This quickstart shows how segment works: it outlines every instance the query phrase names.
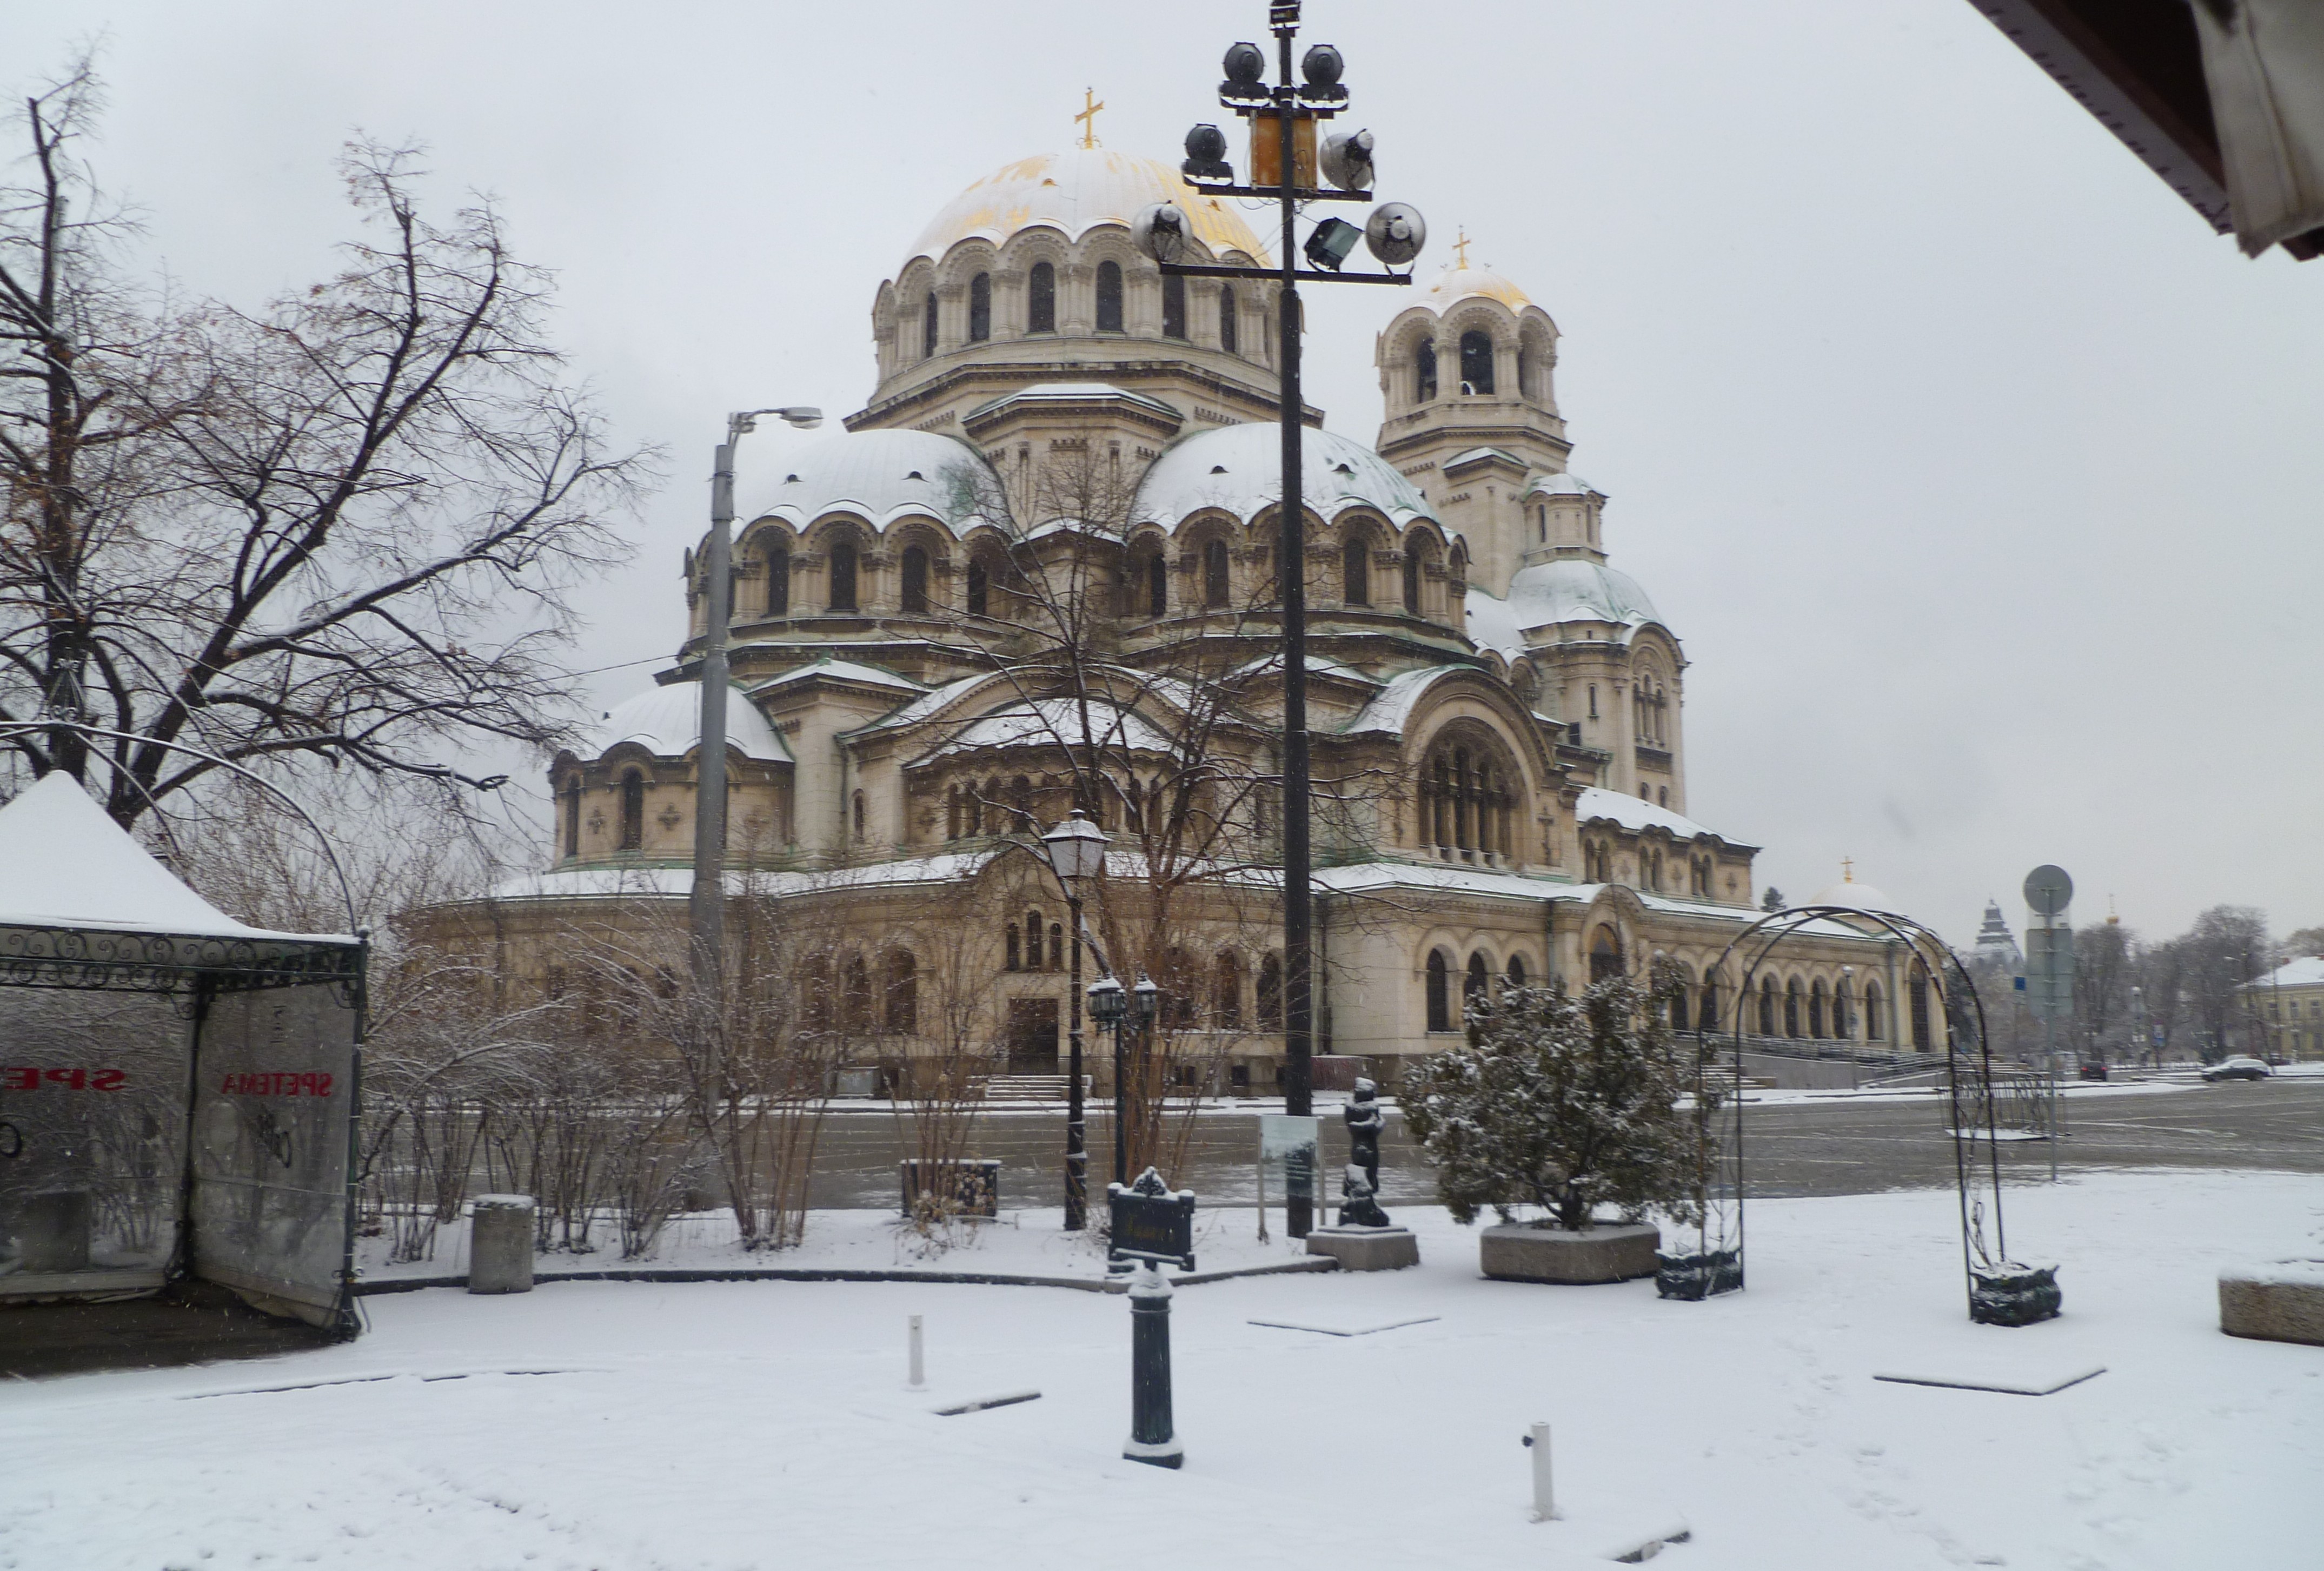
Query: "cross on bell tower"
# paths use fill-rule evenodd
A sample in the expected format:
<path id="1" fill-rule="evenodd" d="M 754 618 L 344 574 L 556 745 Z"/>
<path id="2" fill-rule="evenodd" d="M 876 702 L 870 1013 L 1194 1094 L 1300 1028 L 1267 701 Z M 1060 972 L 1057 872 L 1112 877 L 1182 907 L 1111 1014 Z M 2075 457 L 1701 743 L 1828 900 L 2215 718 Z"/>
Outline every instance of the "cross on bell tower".
<path id="1" fill-rule="evenodd" d="M 1085 150 L 1095 149 L 1099 144 L 1094 134 L 1094 120 L 1096 114 L 1106 107 L 1105 103 L 1094 99 L 1093 88 L 1085 88 L 1085 107 L 1073 117 L 1082 126 L 1081 147 Z"/>

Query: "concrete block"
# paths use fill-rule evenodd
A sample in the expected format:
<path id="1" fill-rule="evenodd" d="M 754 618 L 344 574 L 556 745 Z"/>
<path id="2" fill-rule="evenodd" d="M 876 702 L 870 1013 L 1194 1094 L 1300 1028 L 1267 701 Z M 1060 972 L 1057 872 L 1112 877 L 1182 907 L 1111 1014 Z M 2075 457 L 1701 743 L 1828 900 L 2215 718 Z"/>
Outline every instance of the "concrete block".
<path id="1" fill-rule="evenodd" d="M 2324 1260 L 2295 1260 L 2222 1270 L 2218 1282 L 2221 1329 L 2230 1335 L 2324 1345 Z"/>
<path id="2" fill-rule="evenodd" d="M 475 1294 L 529 1293 L 533 1288 L 534 1197 L 520 1195 L 487 1195 L 475 1197 L 472 1205 L 468 1292 Z"/>
<path id="3" fill-rule="evenodd" d="M 1329 1227 L 1312 1230 L 1305 1240 L 1308 1254 L 1335 1257 L 1343 1271 L 1388 1271 L 1418 1265 L 1420 1255 L 1416 1235 L 1405 1228 Z"/>
<path id="4" fill-rule="evenodd" d="M 1656 1274 L 1659 1230 L 1652 1224 L 1605 1224 L 1582 1233 L 1522 1224 L 1505 1224 L 1484 1228 L 1480 1239 L 1480 1265 L 1484 1276 L 1499 1280 L 1576 1284 L 1621 1281 Z"/>

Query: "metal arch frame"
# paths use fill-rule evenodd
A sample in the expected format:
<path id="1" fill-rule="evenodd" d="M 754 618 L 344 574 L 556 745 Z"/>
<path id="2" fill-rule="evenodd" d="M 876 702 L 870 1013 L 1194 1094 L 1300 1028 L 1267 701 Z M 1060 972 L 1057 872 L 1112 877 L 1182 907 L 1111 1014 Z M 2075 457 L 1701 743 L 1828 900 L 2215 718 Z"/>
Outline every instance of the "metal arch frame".
<path id="1" fill-rule="evenodd" d="M 1731 1131 L 1720 1142 L 1721 1158 L 1731 1161 L 1735 1274 L 1729 1289 L 1711 1279 L 1710 1291 L 1738 1289 L 1743 1286 L 1745 1189 L 1740 1088 L 1745 1016 L 1753 982 L 1776 947 L 1816 919 L 1858 919 L 1876 923 L 1909 952 L 1942 987 L 1946 1031 L 1946 1064 L 1965 1274 L 1973 1320 L 1977 1318 L 1978 1271 L 2005 1266 L 2008 1261 L 1992 1101 L 1989 1039 L 1982 1001 L 1969 973 L 1941 938 L 1926 925 L 1908 917 L 1835 903 L 1787 908 L 1762 916 L 1737 933 L 1702 973 L 1706 980 L 1720 978 L 1730 956 L 1765 930 L 1767 938 L 1748 959 L 1735 990 L 1732 1063 L 1737 1086 L 1729 1116 Z M 1708 1148 L 1710 1126 L 1703 1074 L 1712 1057 L 1698 1014 L 1696 1098 L 1700 1131 Z M 1706 1180 L 1701 1251 L 1710 1270 L 1713 1190 Z M 1995 1247 L 1988 1251 L 1984 1241 L 1984 1205 L 1971 1197 L 1980 1177 L 1990 1198 Z M 1973 1144 L 1981 1136 L 1985 1141 L 1987 1170 L 1979 1176 Z M 1891 999 L 1891 1021 L 1896 1021 L 1899 1001 Z"/>

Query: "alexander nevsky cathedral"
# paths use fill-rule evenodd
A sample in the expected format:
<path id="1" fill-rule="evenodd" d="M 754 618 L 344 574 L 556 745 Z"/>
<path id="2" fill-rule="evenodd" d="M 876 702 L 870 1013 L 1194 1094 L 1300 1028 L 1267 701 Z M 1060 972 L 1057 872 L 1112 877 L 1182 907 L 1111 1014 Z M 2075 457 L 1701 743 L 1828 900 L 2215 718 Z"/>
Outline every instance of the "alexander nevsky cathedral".
<path id="1" fill-rule="evenodd" d="M 1077 807 L 1108 833 L 1111 857 L 1090 909 L 1086 970 L 1154 976 L 1186 1086 L 1268 1095 L 1281 1070 L 1280 904 L 1271 875 L 1281 735 L 1275 511 L 1280 499 L 1274 283 L 1165 276 L 1130 245 L 1132 215 L 1162 199 L 1191 216 L 1198 260 L 1264 266 L 1268 253 L 1233 201 L 1197 191 L 1162 162 L 1085 145 L 1010 163 L 972 184 L 928 221 L 870 302 L 877 383 L 843 431 L 743 452 L 737 512 L 728 740 L 730 886 L 790 937 L 770 987 L 797 987 L 796 1019 L 852 1037 L 849 1060 L 899 1066 L 971 1040 L 1028 1076 L 1057 1068 L 1070 935 L 1037 839 Z M 1317 1050 L 1393 1077 L 1404 1060 L 1455 1040 L 1471 1000 L 1508 982 L 1578 984 L 1665 957 L 1683 969 L 1683 1021 L 1733 1029 L 1740 959 L 1711 966 L 1756 910 L 1754 848 L 1689 816 L 1683 643 L 1618 557 L 1607 497 L 1568 467 L 1572 444 L 1557 395 L 1558 326 L 1512 279 L 1465 259 L 1411 288 L 1376 340 L 1387 418 L 1370 446 L 1304 420 L 1315 850 Z M 558 819 L 553 866 L 502 892 L 490 919 L 558 993 L 564 935 L 686 919 L 706 593 L 699 551 L 684 562 L 690 637 L 653 688 L 615 707 L 551 769 Z M 1831 922 L 1786 945 L 1742 1003 L 1747 1033 L 1924 1047 L 1927 997 L 1891 946 Z"/>

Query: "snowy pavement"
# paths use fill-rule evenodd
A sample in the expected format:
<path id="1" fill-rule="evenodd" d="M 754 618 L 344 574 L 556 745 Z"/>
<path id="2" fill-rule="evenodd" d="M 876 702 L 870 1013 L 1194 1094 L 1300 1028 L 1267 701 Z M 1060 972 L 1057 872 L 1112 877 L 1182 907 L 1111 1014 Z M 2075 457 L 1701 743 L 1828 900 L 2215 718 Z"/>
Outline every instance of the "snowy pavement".
<path id="1" fill-rule="evenodd" d="M 1176 1297 L 1176 1411 L 1188 1464 L 1175 1474 L 1119 1459 L 1128 1424 L 1128 1308 L 1120 1298 L 1055 1289 L 857 1283 L 559 1283 L 501 1299 L 438 1289 L 367 1298 L 372 1334 L 347 1346 L 269 1361 L 21 1383 L 0 1393 L 0 1569 L 143 1571 L 289 1566 L 465 1568 L 1074 1567 L 1158 1557 L 1192 1567 L 1573 1566 L 1621 1534 L 1683 1519 L 1694 1535 L 1655 1564 L 1691 1568 L 2024 1566 L 2091 1571 L 2311 1566 L 2324 1529 L 2324 1349 L 2236 1340 L 2218 1332 L 2214 1279 L 2221 1264 L 2324 1252 L 2324 1186 L 2310 1176 L 2188 1172 L 2101 1176 L 2008 1192 L 2010 1236 L 2021 1259 L 2060 1261 L 2067 1317 L 2017 1332 L 1970 1326 L 1963 1308 L 1954 1197 L 1943 1191 L 1762 1202 L 1750 1207 L 1750 1289 L 1702 1306 L 1659 1302 L 1647 1283 L 1565 1289 L 1480 1280 L 1474 1234 L 1413 1207 L 1425 1263 L 1400 1274 L 1259 1277 L 1185 1289 Z M 1084 1262 L 1030 1217 L 930 1265 L 974 1271 Z M 2031 1381 L 2097 1363 L 2107 1372 L 2046 1398 L 1875 1382 L 1895 1372 Z M 1526 1425 L 1551 1422 L 1564 1523 L 1529 1522 Z M 831 1220 L 825 1255 L 895 1256 L 882 1224 Z M 1213 1234 L 1204 1267 L 1259 1257 L 1247 1210 Z M 927 1318 L 929 1389 L 904 1391 L 906 1316 Z M 947 1419 L 933 1408 L 1027 1386 L 1040 1400 Z M 1347 1330 L 1424 1320 L 1360 1336 L 1260 1326 L 1253 1319 Z"/>

